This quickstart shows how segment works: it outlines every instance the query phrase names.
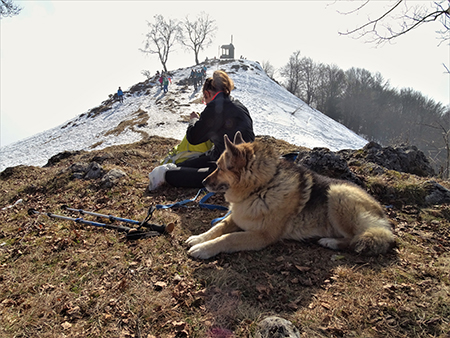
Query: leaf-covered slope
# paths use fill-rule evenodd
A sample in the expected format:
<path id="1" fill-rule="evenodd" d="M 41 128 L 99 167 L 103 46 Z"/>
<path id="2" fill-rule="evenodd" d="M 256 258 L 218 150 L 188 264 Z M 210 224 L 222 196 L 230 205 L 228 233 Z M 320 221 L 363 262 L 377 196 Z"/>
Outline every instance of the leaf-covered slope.
<path id="1" fill-rule="evenodd" d="M 60 209 L 62 205 L 143 221 L 149 207 L 156 204 L 166 204 L 194 197 L 198 190 L 164 186 L 152 192 L 147 192 L 148 174 L 177 142 L 173 139 L 151 137 L 145 141 L 98 150 L 66 154 L 45 168 L 21 166 L 2 171 L 0 177 L 0 336 L 5 337 L 202 337 L 219 337 L 219 334 L 238 337 L 251 337 L 258 322 L 266 316 L 275 315 L 288 319 L 307 337 L 447 337 L 449 333 L 450 301 L 450 209 L 448 205 L 426 207 L 416 203 L 417 193 L 428 179 L 391 170 L 374 171 L 363 163 L 349 167 L 382 203 L 389 206 L 386 210 L 394 225 L 398 247 L 389 255 L 369 258 L 326 249 L 312 242 L 281 242 L 259 251 L 222 254 L 208 261 L 195 261 L 187 255 L 186 238 L 210 228 L 210 221 L 225 212 L 197 208 L 194 202 L 190 208 L 158 210 L 150 221 L 159 224 L 175 222 L 177 226 L 171 235 L 129 242 L 118 232 L 40 216 L 29 216 L 28 208 L 77 217 L 78 213 L 71 214 Z M 119 169 L 127 174 L 109 188 L 102 187 L 101 178 L 88 180 L 75 178 L 72 168 L 78 163 L 90 163 L 95 160 L 106 170 Z M 298 149 L 294 146 L 269 137 L 268 141 L 283 153 Z M 226 205 L 221 195 L 217 194 L 207 202 Z"/>

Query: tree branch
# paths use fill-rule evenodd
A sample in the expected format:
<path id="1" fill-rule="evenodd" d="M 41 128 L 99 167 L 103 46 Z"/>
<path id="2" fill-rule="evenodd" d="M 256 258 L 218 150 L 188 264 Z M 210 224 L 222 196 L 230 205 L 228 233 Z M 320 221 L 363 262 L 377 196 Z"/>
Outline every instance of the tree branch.
<path id="1" fill-rule="evenodd" d="M 386 34 L 381 34 L 378 25 L 387 21 L 392 14 L 402 3 L 406 5 L 406 0 L 397 0 L 396 3 L 383 14 L 376 18 L 352 30 L 345 32 L 339 32 L 340 35 L 352 35 L 358 32 L 360 38 L 369 34 L 374 34 L 374 39 L 368 42 L 381 43 L 390 41 L 403 35 L 417 28 L 423 24 L 433 22 L 439 19 L 444 27 L 444 31 L 437 32 L 443 36 L 442 40 L 446 41 L 450 39 L 450 36 L 446 35 L 450 28 L 450 8 L 444 9 L 441 3 L 434 2 L 434 6 L 438 8 L 429 13 L 419 6 L 406 7 L 401 16 L 403 18 L 403 22 L 399 24 L 399 29 L 394 29 L 385 24 Z M 358 11 L 362 8 L 367 5 L 370 0 L 366 0 L 364 4 L 354 11 L 349 12 L 352 13 Z M 412 15 L 407 14 L 412 11 Z"/>
<path id="2" fill-rule="evenodd" d="M 347 31 L 346 33 L 339 32 L 340 35 L 350 35 L 356 32 L 364 29 L 373 24 L 375 28 L 377 24 L 377 23 L 386 17 L 400 5 L 404 0 L 398 0 L 398 2 L 390 9 L 385 13 L 378 18 L 374 20 L 372 20 L 365 24 L 351 31 Z M 365 4 L 357 9 L 358 10 L 360 9 L 367 4 L 370 0 L 368 0 Z"/>

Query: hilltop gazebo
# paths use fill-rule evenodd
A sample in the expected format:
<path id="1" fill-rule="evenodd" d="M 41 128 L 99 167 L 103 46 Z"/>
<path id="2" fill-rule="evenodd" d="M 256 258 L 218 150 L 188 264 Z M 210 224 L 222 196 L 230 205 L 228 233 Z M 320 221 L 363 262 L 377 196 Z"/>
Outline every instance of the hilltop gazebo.
<path id="1" fill-rule="evenodd" d="M 227 45 L 222 45 L 221 48 L 221 53 L 220 58 L 223 59 L 234 59 L 234 54 L 235 48 L 232 42 L 233 42 L 231 37 L 231 43 Z"/>

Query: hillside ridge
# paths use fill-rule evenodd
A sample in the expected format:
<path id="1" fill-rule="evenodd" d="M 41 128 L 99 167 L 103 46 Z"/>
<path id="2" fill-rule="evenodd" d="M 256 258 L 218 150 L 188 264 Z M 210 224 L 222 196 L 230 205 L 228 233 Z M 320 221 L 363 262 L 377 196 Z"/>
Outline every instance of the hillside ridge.
<path id="1" fill-rule="evenodd" d="M 102 149 L 114 145 L 127 144 L 139 141 L 153 135 L 181 140 L 186 130 L 189 114 L 193 111 L 201 112 L 204 108 L 201 99 L 201 89 L 195 90 L 188 81 L 191 70 L 199 66 L 171 70 L 172 81 L 167 94 L 163 93 L 155 76 L 131 87 L 125 91 L 125 100 L 120 104 L 112 95 L 98 106 L 56 127 L 10 145 L 0 148 L 0 172 L 7 167 L 21 164 L 43 166 L 52 155 L 65 151 Z M 342 125 L 310 107 L 267 76 L 258 63 L 245 60 L 234 60 L 230 61 L 210 60 L 207 64 L 207 76 L 211 76 L 215 69 L 222 69 L 229 73 L 235 84 L 236 89 L 232 92 L 233 96 L 247 106 L 253 119 L 255 134 L 272 136 L 299 146 L 310 147 L 326 147 L 332 150 L 349 149 L 358 149 L 368 142 Z"/>

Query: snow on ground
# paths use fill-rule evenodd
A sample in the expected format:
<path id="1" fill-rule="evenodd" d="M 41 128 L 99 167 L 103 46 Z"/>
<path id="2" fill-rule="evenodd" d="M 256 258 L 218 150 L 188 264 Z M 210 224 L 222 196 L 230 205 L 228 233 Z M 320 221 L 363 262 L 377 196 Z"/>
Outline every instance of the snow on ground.
<path id="1" fill-rule="evenodd" d="M 158 84 L 154 83 L 149 87 L 149 91 L 127 92 L 123 103 L 114 102 L 109 109 L 97 114 L 93 109 L 72 119 L 61 125 L 12 144 L 0 148 L 0 172 L 9 167 L 19 165 L 29 165 L 40 166 L 45 165 L 50 157 L 64 151 L 102 149 L 114 145 L 134 143 L 142 139 L 143 135 L 155 135 L 182 140 L 186 130 L 188 117 L 192 111 L 200 112 L 205 108 L 201 101 L 201 90 L 194 91 L 193 87 L 184 85 L 182 81 L 188 78 L 192 67 L 175 70 L 168 93 L 164 94 Z M 241 101 L 249 110 L 253 120 L 255 135 L 269 135 L 296 145 L 310 148 L 325 147 L 333 151 L 344 149 L 360 149 L 368 142 L 342 125 L 309 106 L 269 78 L 257 63 L 245 60 L 234 60 L 226 63 L 216 61 L 208 65 L 207 76 L 212 76 L 213 70 L 222 69 L 229 74 L 235 83 L 236 88 L 231 95 Z"/>

